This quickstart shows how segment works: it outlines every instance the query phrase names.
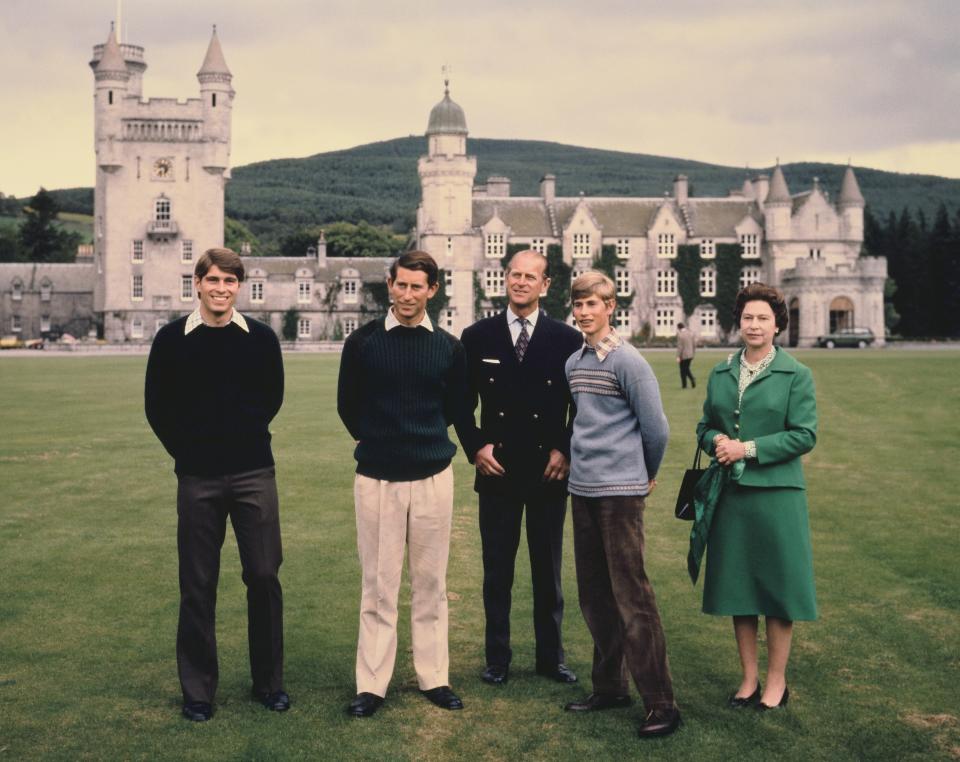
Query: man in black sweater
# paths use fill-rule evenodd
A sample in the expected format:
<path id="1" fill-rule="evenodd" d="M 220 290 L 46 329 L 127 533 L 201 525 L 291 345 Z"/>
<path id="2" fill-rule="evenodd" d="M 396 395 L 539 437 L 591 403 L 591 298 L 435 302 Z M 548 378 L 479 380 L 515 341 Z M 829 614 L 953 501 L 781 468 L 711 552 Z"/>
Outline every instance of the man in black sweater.
<path id="1" fill-rule="evenodd" d="M 448 624 L 446 581 L 453 503 L 453 477 L 451 460 L 457 449 L 446 434 L 449 424 L 462 424 L 466 389 L 466 364 L 461 342 L 432 323 L 424 308 L 438 290 L 439 267 L 428 253 L 415 251 L 403 254 L 391 267 L 388 285 L 393 304 L 386 317 L 373 320 L 351 334 L 344 344 L 338 384 L 338 413 L 356 444 L 357 465 L 354 486 L 358 544 L 362 575 L 362 594 L 356 668 L 357 695 L 346 710 L 354 717 L 370 717 L 382 705 L 394 669 L 397 644 L 398 601 L 405 545 L 409 550 L 413 659 L 419 687 L 427 699 L 445 710 L 463 709 L 462 700 L 449 688 Z"/>
<path id="2" fill-rule="evenodd" d="M 524 508 L 533 590 L 537 673 L 567 684 L 578 679 L 564 663 L 561 630 L 564 604 L 561 585 L 562 540 L 566 508 L 566 482 L 572 424 L 571 398 L 564 372 L 565 360 L 584 343 L 580 332 L 541 312 L 538 301 L 550 286 L 545 256 L 529 250 L 516 253 L 506 266 L 508 306 L 504 313 L 478 321 L 464 331 L 462 338 L 468 359 L 471 412 L 482 401 L 480 427 L 471 419 L 463 448 L 476 468 L 475 490 L 479 493 L 479 521 L 483 551 L 486 667 L 480 678 L 494 686 L 507 682 L 511 660 L 510 633 L 511 592 Z"/>
<path id="3" fill-rule="evenodd" d="M 174 460 L 178 483 L 177 495 L 179 575 L 181 599 L 177 640 L 177 663 L 183 695 L 183 715 L 192 721 L 210 720 L 218 680 L 215 611 L 220 555 L 229 515 L 237 540 L 247 593 L 249 653 L 253 696 L 271 711 L 285 711 L 291 705 L 283 686 L 282 590 L 277 575 L 282 560 L 277 491 L 268 425 L 282 406 L 284 378 L 278 338 L 268 326 L 240 314 L 233 306 L 245 272 L 241 258 L 230 249 L 217 248 L 206 251 L 195 264 L 194 282 L 201 305 L 190 315 L 167 324 L 156 333 L 148 361 L 145 388 L 146 415 L 151 427 Z"/>

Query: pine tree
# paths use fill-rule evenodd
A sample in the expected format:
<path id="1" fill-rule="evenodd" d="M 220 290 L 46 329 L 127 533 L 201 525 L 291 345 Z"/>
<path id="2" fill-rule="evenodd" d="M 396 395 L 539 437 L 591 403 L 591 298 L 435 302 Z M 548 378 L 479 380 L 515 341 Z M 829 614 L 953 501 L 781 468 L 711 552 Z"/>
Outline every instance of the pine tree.
<path id="1" fill-rule="evenodd" d="M 25 221 L 21 224 L 19 233 L 21 253 L 25 260 L 36 262 L 67 262 L 73 260 L 76 246 L 79 241 L 79 236 L 63 230 L 55 224 L 59 213 L 59 207 L 56 201 L 42 186 L 24 210 Z"/>

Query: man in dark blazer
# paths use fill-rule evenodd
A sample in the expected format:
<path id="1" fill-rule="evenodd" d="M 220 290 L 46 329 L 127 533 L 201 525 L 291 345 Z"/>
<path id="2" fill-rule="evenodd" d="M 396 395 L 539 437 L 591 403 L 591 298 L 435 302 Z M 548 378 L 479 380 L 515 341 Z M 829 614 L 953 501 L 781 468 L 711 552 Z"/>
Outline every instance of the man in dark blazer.
<path id="1" fill-rule="evenodd" d="M 572 422 L 571 399 L 564 372 L 565 360 L 584 343 L 580 332 L 540 311 L 539 300 L 549 286 L 546 257 L 529 249 L 515 254 L 505 268 L 509 307 L 501 314 L 480 320 L 465 330 L 461 338 L 467 355 L 472 410 L 482 401 L 480 427 L 473 426 L 462 443 L 470 461 L 476 466 L 475 490 L 479 493 L 479 520 L 483 552 L 486 667 L 480 678 L 493 685 L 507 682 L 511 660 L 510 635 L 511 593 L 523 511 L 526 506 L 526 530 L 533 583 L 537 673 L 565 683 L 576 682 L 576 676 L 565 666 L 561 635 L 563 600 L 561 585 L 562 538 L 566 509 L 566 480 L 569 469 L 569 447 Z"/>

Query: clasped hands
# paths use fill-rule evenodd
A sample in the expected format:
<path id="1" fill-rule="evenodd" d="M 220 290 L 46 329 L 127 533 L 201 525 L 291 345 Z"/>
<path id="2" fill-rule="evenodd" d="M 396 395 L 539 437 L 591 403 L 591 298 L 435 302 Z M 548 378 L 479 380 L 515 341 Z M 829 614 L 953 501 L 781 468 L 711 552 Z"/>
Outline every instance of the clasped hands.
<path id="1" fill-rule="evenodd" d="M 721 465 L 728 466 L 746 457 L 746 449 L 744 444 L 738 439 L 731 439 L 726 435 L 721 433 L 714 437 L 713 441 L 715 448 L 715 455 L 718 461 Z"/>
<path id="2" fill-rule="evenodd" d="M 490 443 L 480 448 L 475 454 L 474 463 L 479 473 L 485 476 L 501 476 L 505 475 L 505 470 L 493 455 L 494 445 Z M 569 463 L 567 458 L 560 450 L 552 449 L 543 476 L 543 481 L 557 481 L 565 479 L 569 472 Z"/>

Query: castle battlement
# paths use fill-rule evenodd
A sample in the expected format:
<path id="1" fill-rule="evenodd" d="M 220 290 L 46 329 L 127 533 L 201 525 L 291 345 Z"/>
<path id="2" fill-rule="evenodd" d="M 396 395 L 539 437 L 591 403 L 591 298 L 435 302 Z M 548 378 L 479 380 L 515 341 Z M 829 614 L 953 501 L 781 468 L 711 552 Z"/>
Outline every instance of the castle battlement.
<path id="1" fill-rule="evenodd" d="M 119 48 L 124 60 L 128 62 L 144 62 L 144 49 L 142 46 L 120 43 Z M 104 44 L 96 44 L 93 49 L 93 58 L 91 63 L 96 63 L 102 58 L 105 46 Z"/>
<path id="2" fill-rule="evenodd" d="M 886 278 L 887 272 L 887 263 L 885 258 L 875 257 L 859 257 L 834 266 L 829 266 L 825 261 L 800 258 L 797 259 L 793 268 L 783 270 L 781 276 L 784 281 L 798 278 L 811 279 L 833 279 L 854 277 L 861 278 Z"/>

